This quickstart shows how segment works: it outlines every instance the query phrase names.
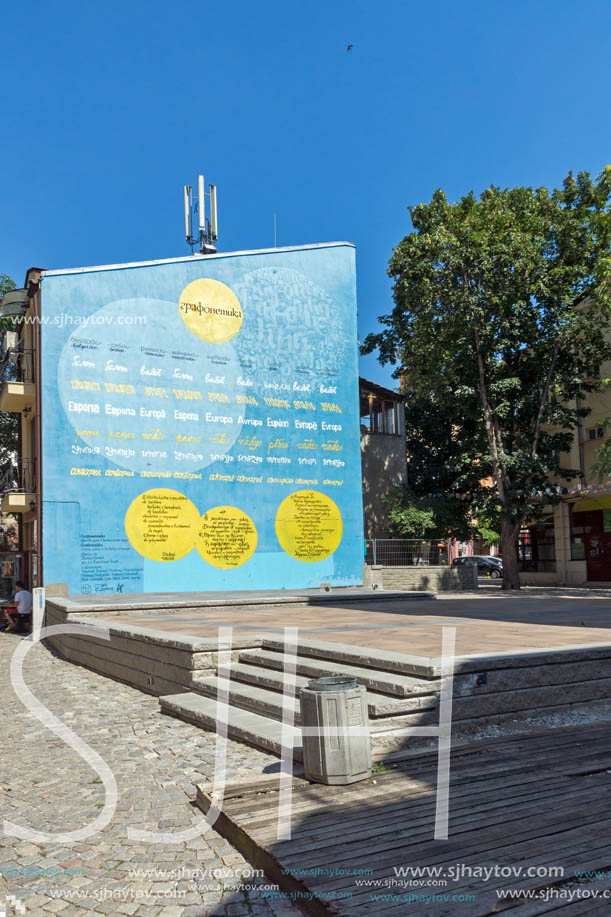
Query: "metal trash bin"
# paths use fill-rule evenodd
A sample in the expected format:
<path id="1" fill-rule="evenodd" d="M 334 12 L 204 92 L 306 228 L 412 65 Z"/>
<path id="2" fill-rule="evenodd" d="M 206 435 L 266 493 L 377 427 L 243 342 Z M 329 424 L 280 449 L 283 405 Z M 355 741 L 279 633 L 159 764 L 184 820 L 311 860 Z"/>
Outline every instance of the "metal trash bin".
<path id="1" fill-rule="evenodd" d="M 343 727 L 361 727 L 358 733 L 332 735 L 303 733 L 304 766 L 306 779 L 330 785 L 345 785 L 371 777 L 371 747 L 366 690 L 363 685 L 358 685 L 354 676 L 333 676 L 314 679 L 300 693 L 301 725 L 306 728 Z"/>

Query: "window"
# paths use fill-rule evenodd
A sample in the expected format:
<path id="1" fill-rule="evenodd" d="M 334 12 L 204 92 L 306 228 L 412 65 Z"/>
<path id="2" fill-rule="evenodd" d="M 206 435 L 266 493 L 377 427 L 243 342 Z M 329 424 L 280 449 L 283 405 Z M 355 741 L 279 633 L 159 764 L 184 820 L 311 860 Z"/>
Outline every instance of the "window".
<path id="1" fill-rule="evenodd" d="M 360 414 L 361 432 L 380 433 L 391 435 L 399 435 L 398 409 L 401 402 L 384 399 L 372 393 L 361 391 L 361 400 Z"/>
<path id="2" fill-rule="evenodd" d="M 590 440 L 602 439 L 604 436 L 604 430 L 602 426 L 596 426 L 596 427 L 588 429 L 587 434 L 587 438 Z"/>

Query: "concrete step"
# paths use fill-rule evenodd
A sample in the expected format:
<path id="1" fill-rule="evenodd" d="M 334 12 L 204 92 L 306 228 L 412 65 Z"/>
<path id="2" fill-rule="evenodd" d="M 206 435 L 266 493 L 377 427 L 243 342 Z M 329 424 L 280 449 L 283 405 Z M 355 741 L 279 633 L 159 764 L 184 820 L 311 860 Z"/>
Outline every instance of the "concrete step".
<path id="1" fill-rule="evenodd" d="M 284 672 L 277 670 L 269 670 L 261 666 L 254 666 L 238 663 L 231 666 L 230 701 L 233 705 L 253 710 L 280 720 L 282 713 L 282 695 L 285 684 Z M 371 718 L 413 713 L 433 707 L 437 701 L 436 695 L 400 698 L 367 690 L 368 713 Z M 192 688 L 206 695 L 216 697 L 217 679 L 213 676 L 195 676 L 192 681 Z M 296 722 L 299 722 L 299 691 L 309 683 L 310 679 L 302 676 L 295 676 L 295 710 Z"/>
<path id="2" fill-rule="evenodd" d="M 228 738 L 254 746 L 278 756 L 282 755 L 282 723 L 245 710 L 229 707 L 228 714 Z M 209 731 L 216 732 L 216 703 L 213 699 L 192 693 L 183 693 L 158 698 L 162 712 L 194 724 Z M 373 760 L 401 760 L 405 757 L 428 750 L 435 752 L 437 748 L 437 738 L 414 735 L 406 736 L 395 730 L 377 732 L 374 727 L 371 736 Z M 565 718 L 576 710 L 594 722 L 606 719 L 606 713 L 600 713 L 600 701 L 591 701 L 584 704 L 565 704 L 526 711 L 529 717 L 545 717 L 545 721 L 533 719 L 533 728 L 549 728 L 570 725 Z M 457 722 L 453 727 L 453 740 L 455 745 L 471 744 L 474 737 L 482 737 L 492 725 L 509 734 L 516 731 L 515 713 L 496 715 L 492 721 L 478 717 Z M 294 761 L 303 761 L 303 754 L 299 727 L 285 727 L 294 740 Z M 437 718 L 428 714 L 407 717 L 404 726 L 437 725 Z"/>
<path id="3" fill-rule="evenodd" d="M 426 679 L 438 679 L 441 673 L 441 660 L 436 657 L 419 656 L 360 646 L 307 639 L 300 636 L 298 642 L 298 655 L 312 657 L 318 660 L 327 660 L 352 666 L 374 669 L 378 672 L 400 674 Z M 266 637 L 262 641 L 262 649 L 267 650 L 284 651 L 284 640 Z"/>
<path id="4" fill-rule="evenodd" d="M 261 665 L 244 664 L 239 662 L 231 664 L 231 680 L 255 685 L 282 693 L 284 689 L 285 681 L 284 672 L 279 668 L 268 669 Z M 297 696 L 300 689 L 307 686 L 311 679 L 301 675 L 296 675 L 294 679 Z M 211 673 L 201 673 L 201 677 L 209 677 Z"/>
<path id="5" fill-rule="evenodd" d="M 294 741 L 293 759 L 297 761 L 303 761 L 303 753 L 301 739 L 301 730 L 297 727 L 285 726 L 277 721 L 250 711 L 230 706 L 228 710 L 228 719 L 227 734 L 229 738 L 251 745 L 281 756 L 283 732 Z M 191 692 L 159 697 L 161 712 L 185 720 L 209 731 L 218 732 L 217 719 L 217 705 L 214 699 Z"/>
<path id="6" fill-rule="evenodd" d="M 388 672 L 383 672 L 368 668 L 336 661 L 301 655 L 301 644 L 296 661 L 296 673 L 302 676 L 317 677 L 333 675 L 348 675 L 356 677 L 359 683 L 364 684 L 369 690 L 398 697 L 414 697 L 424 695 L 436 695 L 438 689 L 439 681 Z M 284 658 L 282 652 L 266 649 L 253 649 L 240 652 L 239 663 L 279 670 L 284 669 Z M 279 649 L 283 648 L 282 643 L 278 643 Z"/>
<path id="7" fill-rule="evenodd" d="M 368 711 L 370 717 L 378 717 L 411 712 L 432 707 L 437 704 L 437 693 L 424 695 L 410 694 L 404 698 L 373 691 L 368 687 L 367 692 Z M 258 685 L 281 693 L 284 689 L 284 674 L 282 670 L 276 669 L 271 670 L 259 665 L 250 665 L 238 663 L 232 665 L 231 676 L 234 680 Z M 296 694 L 299 695 L 299 689 L 308 685 L 312 676 L 295 675 Z M 311 662 L 306 660 L 304 668 L 310 668 Z M 334 674 L 346 674 L 338 672 Z"/>
<path id="8" fill-rule="evenodd" d="M 252 711 L 266 717 L 276 720 L 281 720 L 285 708 L 292 711 L 295 724 L 300 722 L 300 713 L 299 702 L 297 698 L 284 697 L 275 691 L 249 684 L 231 681 L 229 693 L 229 703 L 233 707 Z M 194 679 L 192 685 L 194 690 L 208 697 L 216 698 L 219 681 L 215 676 Z"/>
<path id="9" fill-rule="evenodd" d="M 284 726 L 281 722 L 245 709 L 229 706 L 227 717 L 228 721 L 227 734 L 229 738 L 258 748 L 281 757 L 283 730 L 293 741 L 293 761 L 303 762 L 303 752 L 300 726 Z M 210 732 L 218 732 L 216 699 L 191 692 L 159 697 L 161 712 L 193 724 Z M 424 737 L 410 737 L 408 741 L 394 732 L 377 734 L 373 731 L 371 737 L 373 759 L 379 760 L 407 747 L 412 751 L 423 744 L 427 747 L 437 740 Z"/>

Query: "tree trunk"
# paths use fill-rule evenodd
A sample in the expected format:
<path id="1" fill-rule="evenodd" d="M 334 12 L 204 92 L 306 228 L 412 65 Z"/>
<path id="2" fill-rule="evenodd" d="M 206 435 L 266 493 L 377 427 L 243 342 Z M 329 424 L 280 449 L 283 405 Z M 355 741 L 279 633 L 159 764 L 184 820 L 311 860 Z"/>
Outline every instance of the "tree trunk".
<path id="1" fill-rule="evenodd" d="M 518 565 L 517 540 L 520 527 L 520 522 L 501 518 L 501 551 L 503 563 L 503 579 L 502 590 L 515 590 L 520 589 L 520 583 Z"/>

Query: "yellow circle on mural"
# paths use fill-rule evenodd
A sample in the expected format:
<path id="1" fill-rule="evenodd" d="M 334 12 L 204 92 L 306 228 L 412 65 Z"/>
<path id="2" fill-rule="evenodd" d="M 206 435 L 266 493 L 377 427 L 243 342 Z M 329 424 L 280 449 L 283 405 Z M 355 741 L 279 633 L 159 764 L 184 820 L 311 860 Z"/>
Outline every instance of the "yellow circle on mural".
<path id="1" fill-rule="evenodd" d="M 247 562 L 254 553 L 258 542 L 257 530 L 252 520 L 245 512 L 234 506 L 217 506 L 202 514 L 196 545 L 200 556 L 211 565 L 223 569 L 237 568 Z"/>
<path id="2" fill-rule="evenodd" d="M 276 514 L 275 527 L 278 539 L 285 552 L 302 562 L 317 562 L 330 556 L 340 544 L 343 531 L 343 524 L 340 510 L 331 498 L 320 492 L 309 490 L 301 490 L 290 495 L 281 503 Z"/>
<path id="3" fill-rule="evenodd" d="M 200 516 L 197 507 L 185 496 L 177 491 L 170 489 L 159 488 L 144 492 L 134 499 L 125 514 L 125 529 L 129 542 L 138 553 L 151 560 L 167 562 L 177 560 L 187 555 L 195 545 Z"/>
<path id="4" fill-rule="evenodd" d="M 222 344 L 232 339 L 240 330 L 243 319 L 243 311 L 237 296 L 227 285 L 209 278 L 200 278 L 187 285 L 180 296 L 179 309 L 181 317 L 188 329 L 199 338 L 213 344 Z"/>

